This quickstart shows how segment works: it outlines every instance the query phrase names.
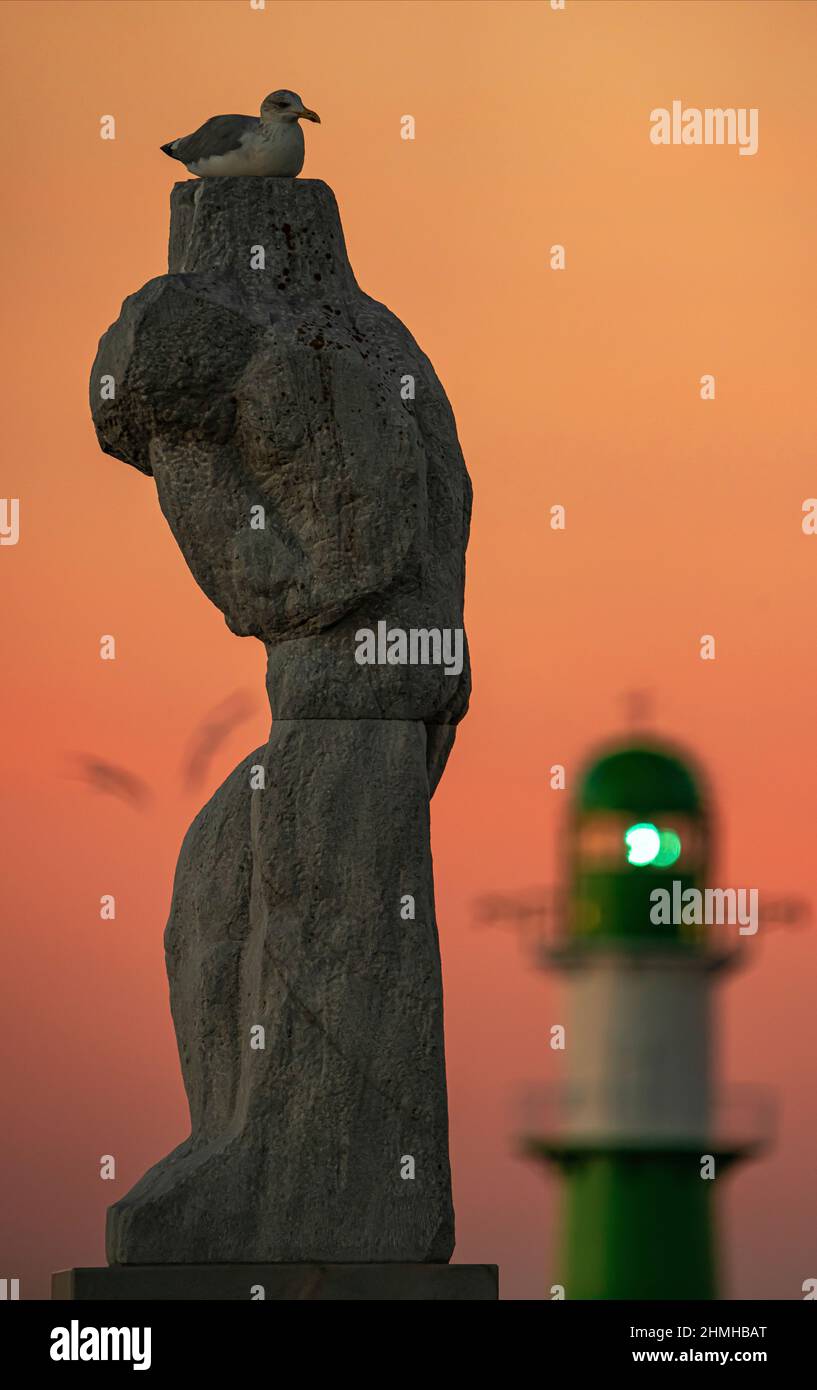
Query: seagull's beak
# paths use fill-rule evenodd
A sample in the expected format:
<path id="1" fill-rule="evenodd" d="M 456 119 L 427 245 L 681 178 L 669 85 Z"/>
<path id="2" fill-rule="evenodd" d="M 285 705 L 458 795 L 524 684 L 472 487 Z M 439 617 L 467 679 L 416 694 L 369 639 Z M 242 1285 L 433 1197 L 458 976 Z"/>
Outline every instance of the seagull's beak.
<path id="1" fill-rule="evenodd" d="M 320 123 L 320 116 L 314 111 L 303 107 L 299 114 L 299 117 L 316 123 Z"/>

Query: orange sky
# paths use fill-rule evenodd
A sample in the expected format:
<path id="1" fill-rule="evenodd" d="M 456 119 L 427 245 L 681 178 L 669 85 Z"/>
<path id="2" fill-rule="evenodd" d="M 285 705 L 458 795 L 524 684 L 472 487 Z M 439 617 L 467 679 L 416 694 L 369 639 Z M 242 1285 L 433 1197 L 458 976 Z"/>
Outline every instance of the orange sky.
<path id="1" fill-rule="evenodd" d="M 813 99 L 817 9 L 813 3 L 627 3 L 568 0 L 563 14 L 544 3 L 270 3 L 259 13 L 242 0 L 4 4 L 0 10 L 4 51 L 4 377 L 7 399 L 0 495 L 21 498 L 21 541 L 0 551 L 4 635 L 3 884 L 4 1141 L 0 1190 L 0 1275 L 21 1276 L 23 1296 L 44 1296 L 50 1269 L 103 1262 L 104 1208 L 188 1131 L 160 948 L 175 860 L 187 822 L 235 763 L 267 734 L 262 647 L 233 637 L 194 583 L 165 525 L 150 481 L 99 452 L 90 423 L 86 386 L 98 339 L 128 295 L 166 268 L 169 189 L 180 171 L 157 148 L 216 112 L 253 111 L 269 89 L 294 87 L 323 119 L 307 129 L 306 175 L 326 179 L 339 201 L 352 263 L 362 287 L 401 316 L 433 361 L 451 399 L 476 495 L 466 591 L 475 698 L 432 811 L 444 973 L 459 1260 L 499 1261 L 506 1296 L 542 1297 L 548 1289 L 556 1182 L 511 1155 L 519 1085 L 559 1074 L 546 1040 L 560 1009 L 556 982 L 534 971 L 510 934 L 474 929 L 470 902 L 482 892 L 553 881 L 563 796 L 547 786 L 552 762 L 573 771 L 593 742 L 621 727 L 621 691 L 646 686 L 655 694 L 656 729 L 693 745 L 716 786 L 723 834 L 717 882 L 817 897 L 814 722 L 816 538 L 801 534 L 802 499 L 817 495 L 813 420 L 817 112 Z M 772 1085 L 783 1107 L 775 1151 L 727 1180 L 723 1207 L 729 1296 L 799 1298 L 802 1279 L 817 1274 L 813 1016 L 816 952 L 814 927 L 759 939 L 751 968 L 721 989 L 723 1077 Z M 648 113 L 679 98 L 688 106 L 758 107 L 759 150 L 651 146 Z M 238 688 L 257 695 L 257 713 L 221 750 L 200 793 L 183 792 L 178 774 L 188 735 L 214 703 Z M 155 793 L 144 814 L 95 796 L 64 774 L 74 751 L 90 751 L 140 772 Z M 98 921 L 102 892 L 117 894 L 117 922 Z M 116 634 L 118 660 L 98 660 L 100 634 Z M 717 636 L 717 661 L 699 660 L 700 634 Z M 99 1180 L 100 1154 L 117 1156 L 117 1181 Z M 549 246 L 566 245 L 567 270 L 549 270 Z M 714 372 L 716 401 L 701 402 L 697 382 Z M 548 528 L 553 503 L 567 507 L 567 530 Z M 117 140 L 99 139 L 100 116 L 116 116 Z M 400 116 L 415 116 L 416 140 L 400 140 Z"/>

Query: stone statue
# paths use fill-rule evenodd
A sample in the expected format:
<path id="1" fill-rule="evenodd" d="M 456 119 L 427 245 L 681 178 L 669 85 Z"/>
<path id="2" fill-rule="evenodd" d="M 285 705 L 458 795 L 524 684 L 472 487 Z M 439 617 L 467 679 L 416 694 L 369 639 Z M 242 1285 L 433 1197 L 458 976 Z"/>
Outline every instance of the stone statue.
<path id="1" fill-rule="evenodd" d="M 93 417 L 102 449 L 155 478 L 160 505 L 194 577 L 236 634 L 265 642 L 272 723 L 269 741 L 237 767 L 194 820 L 181 847 L 165 944 L 172 1010 L 191 1115 L 191 1137 L 151 1169 L 108 1213 L 107 1252 L 111 1265 L 213 1262 L 447 1262 L 453 1249 L 441 976 L 429 835 L 429 806 L 469 700 L 468 646 L 460 661 L 439 659 L 463 627 L 464 561 L 472 496 L 450 406 L 431 365 L 397 317 L 360 291 L 350 268 L 334 195 L 322 181 L 230 177 L 177 184 L 172 193 L 169 271 L 129 298 L 101 342 L 90 382 Z"/>

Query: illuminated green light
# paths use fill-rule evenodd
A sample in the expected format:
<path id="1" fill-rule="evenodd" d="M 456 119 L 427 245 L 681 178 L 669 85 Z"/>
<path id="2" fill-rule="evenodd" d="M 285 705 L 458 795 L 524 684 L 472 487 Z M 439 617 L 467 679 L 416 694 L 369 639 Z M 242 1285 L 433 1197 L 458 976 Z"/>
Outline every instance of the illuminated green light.
<path id="1" fill-rule="evenodd" d="M 680 856 L 682 847 L 680 838 L 673 830 L 663 829 L 659 832 L 660 844 L 659 852 L 654 857 L 652 861 L 657 867 L 667 867 L 676 862 Z"/>
<path id="2" fill-rule="evenodd" d="M 627 858 L 629 863 L 638 866 L 646 865 L 655 861 L 661 849 L 661 838 L 655 825 L 651 823 L 638 823 L 625 830 L 624 841 L 627 848 Z"/>

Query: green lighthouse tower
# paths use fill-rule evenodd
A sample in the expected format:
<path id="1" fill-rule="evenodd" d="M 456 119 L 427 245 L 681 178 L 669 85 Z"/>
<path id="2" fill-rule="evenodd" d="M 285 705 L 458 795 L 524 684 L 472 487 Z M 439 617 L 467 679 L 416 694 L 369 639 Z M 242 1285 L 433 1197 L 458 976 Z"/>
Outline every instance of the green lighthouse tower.
<path id="1" fill-rule="evenodd" d="M 641 742 L 608 747 L 586 768 L 571 807 L 566 850 L 568 889 L 558 939 L 547 948 L 545 965 L 559 970 L 565 983 L 565 1077 L 539 1123 L 529 1123 L 523 1146 L 529 1155 L 556 1164 L 563 1178 L 560 1241 L 554 1278 L 568 1299 L 710 1299 L 717 1296 L 712 1194 L 725 1167 L 750 1151 L 753 1144 L 716 1138 L 712 1076 L 712 984 L 737 953 L 713 942 L 713 927 L 653 924 L 651 892 L 660 887 L 678 904 L 685 889 L 706 887 L 712 832 L 702 783 L 685 756 L 662 744 Z"/>

